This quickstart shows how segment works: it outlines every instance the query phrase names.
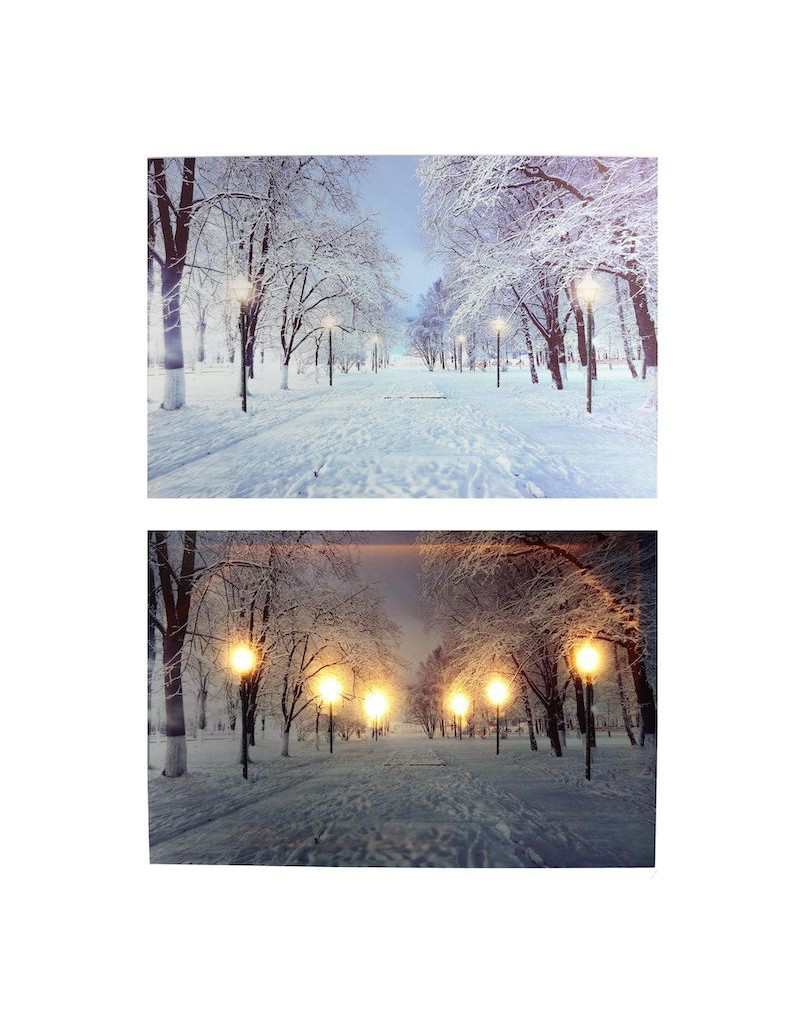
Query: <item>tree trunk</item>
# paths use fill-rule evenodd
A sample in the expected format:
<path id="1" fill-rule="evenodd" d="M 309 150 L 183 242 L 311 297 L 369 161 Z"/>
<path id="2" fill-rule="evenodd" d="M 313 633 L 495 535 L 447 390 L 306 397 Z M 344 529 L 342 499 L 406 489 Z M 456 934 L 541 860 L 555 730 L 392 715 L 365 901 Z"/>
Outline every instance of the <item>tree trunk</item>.
<path id="1" fill-rule="evenodd" d="M 580 735 L 585 736 L 587 727 L 586 710 L 584 695 L 583 685 L 581 681 L 577 676 L 573 676 L 573 681 L 575 693 L 576 707 L 576 711 Z"/>
<path id="2" fill-rule="evenodd" d="M 557 390 L 563 390 L 563 371 L 565 370 L 564 355 L 563 334 L 556 333 L 547 337 L 546 341 L 548 348 L 548 364 L 554 385 Z"/>
<path id="3" fill-rule="evenodd" d="M 165 370 L 165 381 L 162 407 L 167 410 L 179 409 L 185 402 L 185 383 L 180 306 L 180 288 L 181 278 L 169 267 L 163 267 L 161 275 L 162 312 L 164 330 Z"/>
<path id="4" fill-rule="evenodd" d="M 636 642 L 627 642 L 625 647 L 640 713 L 640 745 L 644 746 L 649 741 L 654 741 L 656 733 L 656 711 L 654 695 L 648 681 L 644 658 L 640 648 Z"/>
<path id="5" fill-rule="evenodd" d="M 562 757 L 563 753 L 558 726 L 558 721 L 556 711 L 554 704 L 550 704 L 546 709 L 546 724 L 548 737 L 550 741 L 552 753 L 557 757 Z"/>
<path id="6" fill-rule="evenodd" d="M 614 278 L 616 302 L 618 316 L 623 343 L 623 348 L 626 362 L 629 370 L 633 378 L 638 378 L 638 373 L 635 366 L 627 323 L 624 315 L 621 292 L 619 284 L 619 277 L 615 275 Z"/>
<path id="7" fill-rule="evenodd" d="M 635 318 L 644 353 L 644 358 L 647 369 L 656 372 L 658 361 L 657 337 L 654 323 L 650 314 L 644 284 L 636 272 L 632 272 L 626 279 L 628 283 L 631 301 L 633 306 Z"/>
<path id="8" fill-rule="evenodd" d="M 530 747 L 532 751 L 537 751 L 538 747 L 536 739 L 531 707 L 527 691 L 524 685 L 522 695 L 525 716 L 528 728 Z"/>
<path id="9" fill-rule="evenodd" d="M 164 638 L 163 649 L 163 656 L 165 683 L 165 706 L 167 749 L 163 775 L 169 777 L 178 777 L 186 773 L 186 746 L 181 663 L 182 649 L 173 634 L 168 633 Z"/>
<path id="10" fill-rule="evenodd" d="M 289 745 L 290 725 L 284 724 L 282 735 L 281 755 L 284 757 L 289 757 Z"/>
<path id="11" fill-rule="evenodd" d="M 632 746 L 636 746 L 637 742 L 632 729 L 631 719 L 626 696 L 625 697 L 624 688 L 618 651 L 618 645 L 613 645 L 616 677 L 618 687 L 619 697 L 625 731 Z"/>
<path id="12" fill-rule="evenodd" d="M 536 366 L 536 361 L 528 323 L 523 316 L 522 321 L 523 334 L 529 362 L 530 377 L 533 384 L 538 384 L 538 376 Z"/>
<path id="13" fill-rule="evenodd" d="M 197 361 L 201 364 L 205 362 L 206 355 L 205 342 L 205 338 L 207 327 L 205 320 L 201 320 L 198 325 Z"/>

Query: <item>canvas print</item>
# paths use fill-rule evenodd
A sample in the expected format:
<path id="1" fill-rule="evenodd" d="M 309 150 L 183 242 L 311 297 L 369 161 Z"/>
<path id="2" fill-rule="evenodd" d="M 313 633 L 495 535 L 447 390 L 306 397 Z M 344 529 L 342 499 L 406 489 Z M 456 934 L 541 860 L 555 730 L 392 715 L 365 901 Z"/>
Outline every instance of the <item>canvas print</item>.
<path id="1" fill-rule="evenodd" d="M 657 168 L 653 158 L 629 156 L 465 155 L 403 156 L 269 156 L 150 158 L 147 164 L 149 495 L 155 497 L 653 497 L 656 491 L 657 271 Z"/>
<path id="2" fill-rule="evenodd" d="M 656 535 L 648 532 L 222 532 L 152 531 L 148 536 L 147 742 L 151 862 L 164 863 L 416 867 L 648 867 L 654 865 L 657 701 L 656 624 Z"/>

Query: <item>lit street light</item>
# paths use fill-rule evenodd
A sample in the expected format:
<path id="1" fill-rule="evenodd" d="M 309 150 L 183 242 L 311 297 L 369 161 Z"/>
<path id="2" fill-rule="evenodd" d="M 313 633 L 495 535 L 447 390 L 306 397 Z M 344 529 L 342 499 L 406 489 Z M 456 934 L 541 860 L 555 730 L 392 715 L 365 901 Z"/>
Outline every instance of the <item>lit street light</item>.
<path id="1" fill-rule="evenodd" d="M 243 776 L 244 780 L 248 778 L 248 748 L 247 725 L 247 702 L 245 678 L 255 667 L 257 658 L 254 650 L 247 643 L 240 643 L 233 646 L 230 652 L 230 664 L 234 671 L 239 674 L 239 686 L 241 709 L 241 718 L 242 740 L 241 749 Z"/>
<path id="2" fill-rule="evenodd" d="M 332 676 L 329 676 L 322 679 L 319 685 L 319 694 L 322 699 L 329 704 L 329 750 L 333 755 L 334 724 L 333 705 L 340 698 L 342 691 L 342 686 L 338 679 Z"/>
<path id="3" fill-rule="evenodd" d="M 458 737 L 460 741 L 463 736 L 463 718 L 469 707 L 469 699 L 464 693 L 458 692 L 453 694 L 450 700 L 450 709 L 458 718 Z"/>
<path id="4" fill-rule="evenodd" d="M 501 333 L 506 327 L 506 322 L 502 319 L 498 318 L 492 322 L 492 326 L 496 332 L 496 351 L 497 373 L 497 387 L 500 388 L 500 339 Z"/>
<path id="5" fill-rule="evenodd" d="M 584 678 L 586 689 L 586 708 L 585 765 L 585 776 L 587 780 L 591 780 L 591 750 L 594 734 L 593 693 L 593 685 L 600 662 L 600 655 L 598 649 L 590 642 L 584 642 L 575 653 L 575 665 Z"/>
<path id="6" fill-rule="evenodd" d="M 252 287 L 249 279 L 244 276 L 239 276 L 230 282 L 230 291 L 234 298 L 239 304 L 239 323 L 241 350 L 241 389 L 242 411 L 247 413 L 247 307 L 251 299 Z"/>
<path id="7" fill-rule="evenodd" d="M 593 330 L 594 324 L 593 307 L 600 295 L 600 285 L 588 274 L 577 286 L 577 295 L 581 305 L 586 311 L 587 354 L 586 403 L 587 414 L 592 412 L 592 369 L 595 362 L 593 347 Z"/>
<path id="8" fill-rule="evenodd" d="M 332 339 L 332 330 L 336 323 L 334 317 L 325 317 L 322 322 L 322 326 L 328 329 L 329 353 L 329 386 L 332 387 L 333 381 Z"/>
<path id="9" fill-rule="evenodd" d="M 364 704 L 366 713 L 368 718 L 372 723 L 372 735 L 375 740 L 378 736 L 378 721 L 386 714 L 389 705 L 387 699 L 384 694 L 378 691 L 372 691 L 366 696 Z"/>
<path id="10" fill-rule="evenodd" d="M 487 694 L 490 700 L 496 709 L 496 755 L 499 755 L 500 749 L 500 708 L 507 700 L 509 692 L 509 688 L 505 681 L 499 678 L 495 678 L 489 682 L 487 689 Z"/>

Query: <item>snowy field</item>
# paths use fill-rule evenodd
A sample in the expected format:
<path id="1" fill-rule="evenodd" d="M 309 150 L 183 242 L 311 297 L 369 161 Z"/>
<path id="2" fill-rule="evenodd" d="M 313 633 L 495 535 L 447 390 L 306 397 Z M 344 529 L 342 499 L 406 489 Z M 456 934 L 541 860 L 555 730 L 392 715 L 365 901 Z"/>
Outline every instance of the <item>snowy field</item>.
<path id="1" fill-rule="evenodd" d="M 187 406 L 174 412 L 160 409 L 164 374 L 149 374 L 149 496 L 154 497 L 653 497 L 656 491 L 656 410 L 647 401 L 652 383 L 632 380 L 624 364 L 599 367 L 592 415 L 585 414 L 585 378 L 572 364 L 564 392 L 552 390 L 545 369 L 540 384 L 532 386 L 527 367 L 514 367 L 503 373 L 498 391 L 493 370 L 432 372 L 407 363 L 380 371 L 336 375 L 333 389 L 326 384 L 323 368 L 317 385 L 312 371 L 290 375 L 290 391 L 277 389 L 277 365 L 258 365 L 247 415 L 240 410 L 235 369 L 230 365 L 186 374 Z"/>
<path id="2" fill-rule="evenodd" d="M 278 740 L 258 734 L 248 783 L 236 762 L 238 739 L 231 735 L 188 742 L 189 775 L 168 780 L 152 769 L 149 782 L 151 862 L 159 863 L 254 864 L 346 866 L 509 867 L 566 867 L 651 866 L 654 861 L 655 799 L 655 756 L 652 750 L 633 749 L 623 734 L 609 737 L 599 732 L 592 782 L 584 781 L 581 741 L 571 736 L 563 760 L 549 756 L 546 739 L 539 739 L 540 750 L 532 754 L 524 734 L 502 739 L 500 756 L 495 755 L 493 738 L 430 740 L 411 726 L 378 740 L 337 741 L 334 756 L 315 750 L 313 740 L 294 743 L 295 755 L 287 760 L 278 755 Z M 152 766 L 162 766 L 164 742 L 150 743 Z"/>

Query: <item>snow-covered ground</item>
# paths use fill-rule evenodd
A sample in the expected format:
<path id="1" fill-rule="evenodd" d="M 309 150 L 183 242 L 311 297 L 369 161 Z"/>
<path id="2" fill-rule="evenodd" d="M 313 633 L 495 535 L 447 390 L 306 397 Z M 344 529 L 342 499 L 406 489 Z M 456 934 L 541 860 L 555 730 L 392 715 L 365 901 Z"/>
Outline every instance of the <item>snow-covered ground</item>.
<path id="1" fill-rule="evenodd" d="M 495 755 L 493 738 L 428 740 L 417 728 L 401 726 L 398 732 L 377 740 L 335 741 L 335 755 L 315 750 L 313 741 L 293 742 L 294 757 L 280 758 L 277 737 L 259 735 L 247 783 L 236 763 L 237 740 L 231 735 L 189 742 L 189 775 L 170 780 L 150 770 L 150 825 L 151 861 L 159 863 L 226 863 L 347 866 L 519 867 L 566 867 L 651 866 L 654 861 L 655 799 L 655 753 L 631 747 L 625 736 L 599 734 L 592 781 L 584 781 L 581 742 L 571 736 L 564 759 L 551 757 L 543 738 L 539 752 L 531 753 L 524 735 L 502 739 L 500 756 Z M 153 767 L 162 766 L 163 741 L 149 748 Z"/>
<path id="2" fill-rule="evenodd" d="M 275 364 L 258 365 L 247 415 L 240 410 L 235 367 L 187 373 L 187 407 L 169 412 L 159 408 L 164 378 L 157 372 L 149 374 L 149 494 L 154 497 L 653 497 L 656 489 L 656 411 L 648 399 L 652 383 L 632 380 L 624 365 L 600 366 L 592 416 L 585 413 L 585 380 L 579 369 L 571 366 L 565 391 L 557 393 L 546 380 L 533 387 L 525 367 L 514 367 L 502 374 L 498 391 L 493 370 L 471 372 L 431 371 L 407 363 L 375 373 L 337 374 L 330 389 L 322 372 L 317 385 L 312 371 L 290 375 L 290 391 L 279 391 Z"/>

